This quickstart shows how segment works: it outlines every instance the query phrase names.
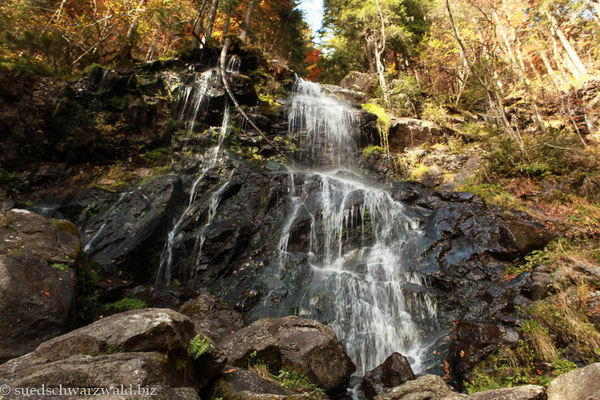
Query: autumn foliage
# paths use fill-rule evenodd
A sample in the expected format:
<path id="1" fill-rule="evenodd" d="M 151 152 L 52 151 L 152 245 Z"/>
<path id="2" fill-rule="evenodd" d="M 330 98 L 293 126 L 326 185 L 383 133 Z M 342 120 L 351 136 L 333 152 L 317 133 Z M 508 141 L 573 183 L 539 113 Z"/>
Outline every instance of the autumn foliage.
<path id="1" fill-rule="evenodd" d="M 3 0 L 0 4 L 0 62 L 6 66 L 27 65 L 54 73 L 68 73 L 85 68 L 94 63 L 110 66 L 129 64 L 136 61 L 147 61 L 171 57 L 183 50 L 200 45 L 218 45 L 223 32 L 240 35 L 249 0 L 84 0 Z M 256 47 L 270 55 L 302 67 L 304 54 L 306 26 L 294 0 L 256 0 L 249 29 L 249 45 Z M 204 29 L 210 19 L 210 6 L 216 4 L 216 12 L 211 21 L 212 27 L 210 37 L 206 37 Z M 196 38 L 193 33 L 198 26 L 200 33 Z"/>

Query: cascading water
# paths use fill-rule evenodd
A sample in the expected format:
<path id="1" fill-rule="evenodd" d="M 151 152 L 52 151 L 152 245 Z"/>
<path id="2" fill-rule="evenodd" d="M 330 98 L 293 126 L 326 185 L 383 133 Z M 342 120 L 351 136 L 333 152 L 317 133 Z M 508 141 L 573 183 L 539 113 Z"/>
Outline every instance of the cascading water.
<path id="1" fill-rule="evenodd" d="M 412 256 L 412 248 L 422 235 L 418 219 L 409 215 L 402 204 L 396 201 L 384 190 L 366 184 L 360 176 L 349 170 L 348 161 L 355 152 L 356 113 L 345 103 L 324 93 L 317 84 L 299 80 L 290 100 L 289 121 L 290 134 L 302 145 L 300 161 L 310 167 L 320 167 L 325 159 L 338 169 L 327 171 L 293 171 L 289 173 L 290 191 L 290 212 L 283 225 L 278 245 L 281 274 L 286 273 L 290 235 L 300 215 L 310 222 L 309 247 L 306 251 L 312 275 L 309 285 L 303 288 L 303 299 L 298 314 L 312 317 L 317 310 L 327 309 L 329 323 L 343 342 L 360 375 L 380 364 L 387 356 L 396 351 L 408 357 L 415 372 L 423 370 L 423 353 L 426 347 L 422 325 L 436 320 L 436 307 L 433 298 L 426 289 L 426 283 L 420 274 L 406 268 L 405 260 Z M 310 196 L 316 189 L 319 196 Z"/>
<path id="2" fill-rule="evenodd" d="M 346 157 L 350 156 L 355 148 L 355 137 L 353 133 L 357 122 L 357 114 L 343 102 L 336 98 L 325 94 L 319 84 L 298 79 L 294 89 L 294 95 L 290 98 L 291 102 L 288 117 L 290 137 L 298 142 L 298 147 L 301 151 L 301 160 L 313 164 L 317 163 L 321 155 L 329 158 L 336 165 L 341 165 Z"/>
<path id="3" fill-rule="evenodd" d="M 179 117 L 180 121 L 184 121 L 188 133 L 192 133 L 197 119 L 198 114 L 204 104 L 206 97 L 208 91 L 211 87 L 212 80 L 216 77 L 217 73 L 216 69 L 212 69 L 200 74 L 194 74 L 192 82 L 183 86 L 180 90 L 179 101 L 181 105 L 179 113 Z"/>
<path id="4" fill-rule="evenodd" d="M 231 108 L 226 102 L 222 123 L 219 132 L 218 146 L 210 149 L 201 162 L 204 167 L 194 181 L 191 187 L 187 206 L 175 222 L 172 229 L 168 234 L 164 249 L 161 257 L 156 280 L 156 284 L 171 284 L 172 270 L 174 259 L 174 248 L 177 242 L 177 237 L 186 218 L 193 207 L 197 196 L 198 186 L 210 170 L 217 165 L 224 141 L 228 134 L 231 122 Z M 195 76 L 192 84 L 184 86 L 180 92 L 180 118 L 187 126 L 188 132 L 192 134 L 197 115 L 203 104 L 212 79 L 216 73 L 214 69 Z M 211 209 L 207 225 L 212 221 L 212 216 L 216 211 Z M 200 237 L 196 242 L 201 241 L 200 252 L 204 239 Z M 233 68 L 239 68 L 239 63 L 234 63 Z M 216 201 L 215 209 L 219 205 Z"/>

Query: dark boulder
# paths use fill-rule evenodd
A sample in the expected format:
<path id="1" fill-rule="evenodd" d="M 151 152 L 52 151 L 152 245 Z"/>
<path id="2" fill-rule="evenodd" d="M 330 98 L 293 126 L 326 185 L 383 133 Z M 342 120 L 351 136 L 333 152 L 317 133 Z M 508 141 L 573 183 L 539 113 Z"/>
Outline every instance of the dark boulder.
<path id="1" fill-rule="evenodd" d="M 344 88 L 357 91 L 362 92 L 368 95 L 373 95 L 377 79 L 375 75 L 371 74 L 354 71 L 351 71 L 341 80 L 340 85 L 343 89 Z"/>
<path id="2" fill-rule="evenodd" d="M 409 362 L 408 359 L 399 353 L 392 353 L 383 363 L 372 370 L 366 373 L 362 385 L 364 391 L 368 398 L 372 399 L 378 395 L 382 394 L 391 388 L 398 386 L 410 380 L 416 379 Z"/>
<path id="3" fill-rule="evenodd" d="M 45 263 L 41 263 L 7 255 L 0 255 L 0 312 L 2 316 L 2 324 L 0 324 L 0 362 L 22 355 L 32 350 L 43 341 L 64 333 L 73 325 L 75 314 L 75 274 L 72 268 L 62 271 L 58 270 Z"/>
<path id="4" fill-rule="evenodd" d="M 150 385 L 179 386 L 183 383 L 183 372 L 175 368 L 178 359 L 187 359 L 188 345 L 193 333 L 193 323 L 185 316 L 174 311 L 161 309 L 144 309 L 131 311 L 109 317 L 43 343 L 32 352 L 21 357 L 11 360 L 0 366 L 0 379 L 15 387 L 19 386 L 28 387 L 44 384 L 49 388 L 59 385 L 81 387 L 111 387 L 130 384 L 146 386 Z"/>
<path id="5" fill-rule="evenodd" d="M 284 318 L 267 318 L 259 320 L 247 327 L 243 328 L 221 340 L 218 344 L 223 350 L 232 365 L 246 367 L 253 358 L 267 364 L 271 370 L 276 371 L 284 369 L 302 374 L 319 386 L 328 391 L 339 387 L 355 372 L 355 367 L 339 343 L 337 337 L 332 329 L 316 321 L 292 317 Z"/>
<path id="6" fill-rule="evenodd" d="M 0 365 L 0 379 L 13 387 L 36 387 L 43 384 L 47 387 L 56 387 L 61 384 L 66 387 L 99 387 L 112 388 L 130 384 L 155 387 L 160 398 L 176 398 L 170 388 L 186 385 L 201 387 L 222 370 L 225 360 L 221 359 L 216 363 L 210 357 L 211 349 L 193 361 L 188 357 L 188 347 L 193 334 L 193 323 L 185 316 L 169 309 L 145 309 L 126 312 L 105 318 L 94 323 L 43 343 L 30 353 Z"/>
<path id="7" fill-rule="evenodd" d="M 174 311 L 166 309 L 145 309 L 128 311 L 104 318 L 91 324 L 45 342 L 38 346 L 33 352 L 21 357 L 19 364 L 23 366 L 27 360 L 29 364 L 34 365 L 65 359 L 75 354 L 111 354 L 117 352 L 154 352 L 171 353 L 175 355 L 187 355 L 188 344 L 193 335 L 193 325 L 187 317 Z"/>
<path id="8" fill-rule="evenodd" d="M 50 158 L 52 153 L 52 142 L 56 139 L 54 133 L 43 129 L 59 103 L 67 83 L 55 79 L 38 77 L 27 75 L 16 77 L 13 73 L 2 71 L 0 75 L 0 132 L 2 132 L 2 140 L 0 144 L 0 164 L 5 168 L 13 168 L 21 166 L 29 162 Z"/>
<path id="9" fill-rule="evenodd" d="M 28 211 L 14 209 L 0 214 L 0 275 L 0 312 L 2 319 L 0 326 L 0 362 L 22 355 L 32 350 L 42 342 L 65 332 L 74 325 L 76 280 L 75 265 L 80 253 L 80 245 L 77 228 L 66 220 L 50 220 Z"/>
<path id="10" fill-rule="evenodd" d="M 237 101 L 241 104 L 248 106 L 254 106 L 258 104 L 258 97 L 255 91 L 254 84 L 251 78 L 243 74 L 235 73 L 230 76 L 230 82 L 231 88 L 235 96 Z"/>
<path id="11" fill-rule="evenodd" d="M 179 312 L 189 317 L 194 324 L 195 333 L 203 334 L 218 342 L 224 337 L 242 328 L 245 324 L 243 316 L 213 295 L 204 293 L 185 303 L 179 308 Z"/>
<path id="12" fill-rule="evenodd" d="M 443 137 L 444 133 L 444 129 L 434 122 L 410 118 L 393 118 L 389 130 L 389 139 L 390 151 L 400 153 L 407 147 L 413 147 L 425 143 L 434 143 Z"/>
<path id="13" fill-rule="evenodd" d="M 327 93 L 336 97 L 342 100 L 352 103 L 361 104 L 367 102 L 368 98 L 366 94 L 357 90 L 343 87 L 335 85 L 326 84 L 321 86 Z"/>
<path id="14" fill-rule="evenodd" d="M 151 399 L 159 398 L 166 399 L 171 398 L 170 387 L 183 386 L 183 379 L 175 374 L 175 366 L 170 364 L 166 357 L 160 352 L 132 352 L 101 355 L 89 355 L 79 354 L 63 359 L 41 364 L 31 365 L 20 365 L 21 357 L 0 366 L 0 380 L 14 388 L 39 388 L 43 385 L 50 390 L 61 386 L 65 388 L 104 388 L 105 398 L 134 398 L 130 397 L 119 397 L 119 393 L 127 394 L 127 392 L 119 392 L 121 385 L 127 390 L 131 384 L 133 390 L 137 390 L 138 386 L 155 390 L 156 396 L 148 396 L 144 398 Z M 63 399 L 82 399 L 77 395 L 59 397 Z M 27 398 L 42 399 L 49 397 L 40 395 Z M 19 396 L 5 396 L 6 399 L 23 398 Z"/>
<path id="15" fill-rule="evenodd" d="M 176 287 L 172 286 L 168 287 L 164 287 L 152 285 L 138 285 L 123 292 L 123 297 L 136 298 L 142 300 L 149 308 L 166 308 L 176 310 L 186 302 L 195 297 L 198 296 L 198 292 L 186 287 Z"/>

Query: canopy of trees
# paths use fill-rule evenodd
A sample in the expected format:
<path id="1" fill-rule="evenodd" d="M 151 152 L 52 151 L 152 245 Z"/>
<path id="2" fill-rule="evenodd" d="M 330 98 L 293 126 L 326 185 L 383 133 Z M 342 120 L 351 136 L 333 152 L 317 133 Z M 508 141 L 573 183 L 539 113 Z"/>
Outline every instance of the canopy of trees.
<path id="1" fill-rule="evenodd" d="M 523 98 L 530 106 L 540 129 L 544 130 L 546 125 L 536 105 L 557 93 L 584 86 L 586 82 L 597 77 L 600 66 L 600 3 L 596 0 L 355 0 L 325 0 L 325 35 L 328 49 L 318 64 L 322 67 L 321 80 L 336 83 L 351 70 L 368 71 L 377 74 L 381 98 L 390 106 L 407 109 L 411 113 L 419 115 L 423 109 L 418 103 L 424 95 L 437 104 L 450 105 L 474 111 L 492 111 L 502 126 L 519 142 L 519 136 L 504 109 L 506 98 Z M 575 128 L 593 130 L 592 121 L 577 121 Z M 564 111 L 573 104 L 563 104 Z"/>
<path id="2" fill-rule="evenodd" d="M 303 69 L 308 29 L 296 4 L 296 0 L 14 0 L 5 0 L 0 3 L 0 62 L 42 67 L 54 73 L 66 73 L 83 69 L 93 63 L 105 65 L 126 65 L 134 61 L 145 61 L 168 57 L 193 46 L 218 45 L 220 38 L 226 32 L 238 35 L 250 45 L 262 50 L 267 55 L 287 61 L 291 67 Z"/>

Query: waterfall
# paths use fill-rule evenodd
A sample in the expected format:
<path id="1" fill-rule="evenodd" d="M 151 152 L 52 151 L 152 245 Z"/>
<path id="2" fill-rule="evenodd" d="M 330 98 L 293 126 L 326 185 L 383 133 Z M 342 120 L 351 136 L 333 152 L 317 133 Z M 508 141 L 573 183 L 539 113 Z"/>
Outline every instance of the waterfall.
<path id="1" fill-rule="evenodd" d="M 219 134 L 218 145 L 210 149 L 200 162 L 204 166 L 193 183 L 190 190 L 187 206 L 180 215 L 174 222 L 172 228 L 167 235 L 167 240 L 161 256 L 156 280 L 156 284 L 171 284 L 172 278 L 172 271 L 174 260 L 174 251 L 182 225 L 195 203 L 197 197 L 198 187 L 208 172 L 217 165 L 224 142 L 230 130 L 231 116 L 231 109 L 228 103 L 226 103 L 225 109 L 221 126 L 219 130 Z M 214 200 L 214 194 L 210 201 L 211 202 L 207 224 L 211 223 L 220 201 Z M 205 239 L 203 236 L 197 239 L 195 247 L 199 247 L 200 252 Z M 184 89 L 183 96 L 184 108 L 187 101 L 189 93 Z"/>
<path id="2" fill-rule="evenodd" d="M 354 134 L 358 120 L 357 113 L 345 103 L 335 97 L 326 95 L 319 84 L 303 80 L 297 79 L 292 97 L 288 115 L 289 135 L 293 140 L 297 140 L 298 146 L 301 150 L 301 161 L 314 165 L 322 162 L 321 158 L 325 158 L 333 165 L 345 164 L 344 160 L 352 154 L 356 147 Z"/>
<path id="3" fill-rule="evenodd" d="M 210 170 L 217 166 L 224 142 L 230 130 L 231 120 L 231 107 L 227 99 L 219 133 L 218 144 L 215 148 L 210 149 L 207 155 L 201 161 L 203 167 L 191 186 L 187 206 L 179 217 L 174 221 L 172 229 L 168 234 L 166 243 L 161 256 L 156 283 L 171 284 L 174 259 L 174 251 L 182 225 L 195 203 L 199 185 Z M 183 85 L 179 92 L 179 120 L 185 124 L 188 134 L 193 133 L 195 124 L 199 113 L 206 102 L 207 95 L 211 89 L 222 89 L 216 66 L 202 73 L 195 73 L 192 80 L 188 83 Z M 203 225 L 204 229 L 211 224 L 220 203 L 221 196 L 233 176 L 233 172 L 229 180 L 216 192 L 211 196 L 207 222 Z M 241 65 L 241 60 L 236 54 L 229 57 L 226 69 L 228 73 L 238 73 Z M 196 238 L 194 254 L 199 253 L 194 259 L 199 259 L 205 239 L 205 235 L 201 235 Z"/>
<path id="4" fill-rule="evenodd" d="M 312 277 L 310 283 L 304 287 L 301 315 L 312 317 L 318 309 L 327 308 L 332 316 L 328 322 L 345 345 L 347 351 L 357 366 L 357 374 L 361 375 L 383 362 L 386 357 L 396 351 L 408 357 L 415 372 L 424 370 L 423 357 L 426 345 L 422 328 L 419 324 L 436 319 L 437 310 L 434 299 L 428 292 L 424 277 L 406 267 L 406 261 L 412 257 L 412 249 L 423 235 L 419 227 L 419 220 L 408 213 L 402 203 L 394 200 L 388 192 L 369 184 L 359 175 L 344 168 L 350 166 L 355 153 L 356 112 L 343 102 L 328 95 L 316 84 L 299 79 L 290 100 L 289 121 L 290 136 L 297 139 L 303 147 L 299 159 L 313 169 L 289 171 L 290 194 L 289 213 L 282 226 L 278 246 L 281 275 L 286 273 L 290 236 L 299 215 L 309 215 L 310 225 L 309 248 L 305 248 Z M 337 170 L 318 170 L 324 158 Z"/>
<path id="5" fill-rule="evenodd" d="M 207 153 L 210 161 L 205 168 L 202 169 L 200 173 L 194 181 L 191 187 L 187 206 L 174 223 L 172 228 L 167 235 L 167 240 L 161 256 L 156 280 L 156 284 L 170 284 L 172 277 L 172 269 L 174 258 L 174 248 L 177 242 L 177 236 L 181 229 L 183 223 L 188 215 L 194 204 L 197 196 L 197 190 L 198 186 L 212 166 L 215 164 L 218 156 L 218 148 L 213 148 Z"/>
<path id="6" fill-rule="evenodd" d="M 212 69 L 200 74 L 194 74 L 192 81 L 186 84 L 180 89 L 179 100 L 180 105 L 179 116 L 180 121 L 184 121 L 185 123 L 187 132 L 192 133 L 199 113 L 204 105 L 207 93 L 211 86 L 212 81 L 217 75 L 217 69 Z"/>

